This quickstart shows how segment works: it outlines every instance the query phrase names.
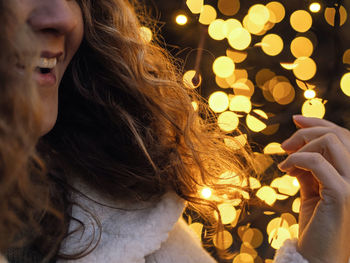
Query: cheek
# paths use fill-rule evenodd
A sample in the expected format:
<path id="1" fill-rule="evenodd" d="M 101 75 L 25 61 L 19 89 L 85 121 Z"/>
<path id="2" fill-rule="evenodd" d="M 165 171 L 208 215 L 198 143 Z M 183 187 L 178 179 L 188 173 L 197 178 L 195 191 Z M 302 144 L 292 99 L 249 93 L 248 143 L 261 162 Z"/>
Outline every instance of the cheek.
<path id="1" fill-rule="evenodd" d="M 74 16 L 76 19 L 75 26 L 73 30 L 70 33 L 68 37 L 67 45 L 68 53 L 68 64 L 74 55 L 77 51 L 79 47 L 80 46 L 84 36 L 84 23 L 82 15 L 82 12 L 79 6 L 76 2 L 72 2 L 72 9 Z"/>

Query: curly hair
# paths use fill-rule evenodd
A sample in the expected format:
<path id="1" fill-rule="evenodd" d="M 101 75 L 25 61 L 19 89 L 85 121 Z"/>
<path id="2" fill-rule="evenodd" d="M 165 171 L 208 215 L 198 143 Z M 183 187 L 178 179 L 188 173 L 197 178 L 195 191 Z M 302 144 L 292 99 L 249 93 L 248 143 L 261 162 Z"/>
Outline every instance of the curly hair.
<path id="1" fill-rule="evenodd" d="M 30 32 L 25 26 L 16 24 L 16 8 L 11 1 L 0 0 L 0 47 L 1 51 L 0 57 L 0 174 L 0 253 L 5 253 L 9 248 L 20 247 L 25 245 L 32 241 L 25 233 L 30 232 L 32 237 L 38 235 L 41 231 L 39 222 L 45 213 L 59 214 L 50 209 L 50 200 L 44 165 L 37 153 L 36 148 L 40 135 L 41 118 L 38 93 L 31 80 L 31 73 L 33 69 L 33 61 L 36 54 Z"/>
<path id="2" fill-rule="evenodd" d="M 69 183 L 77 177 L 101 193 L 113 198 L 144 200 L 152 197 L 159 197 L 167 191 L 172 190 L 204 215 L 211 215 L 213 209 L 217 209 L 218 202 L 237 197 L 238 186 L 231 184 L 229 180 L 222 182 L 220 175 L 227 171 L 231 171 L 241 178 L 247 178 L 256 173 L 252 160 L 253 156 L 249 145 L 235 150 L 225 145 L 224 138 L 231 138 L 217 127 L 214 116 L 198 94 L 184 85 L 178 64 L 157 41 L 147 43 L 140 33 L 140 27 L 147 22 L 139 5 L 125 0 L 79 0 L 84 15 L 85 31 L 84 39 L 69 67 L 60 86 L 59 111 L 57 123 L 51 132 L 41 139 L 42 153 L 46 160 L 52 185 L 58 185 L 51 194 L 58 203 L 65 204 L 65 213 L 69 215 L 70 208 L 74 200 L 70 200 L 71 187 Z M 204 186 L 211 187 L 219 200 L 206 200 L 198 194 Z M 73 255 L 59 255 L 65 258 L 78 258 L 86 255 L 87 250 Z M 195 111 L 192 105 L 193 99 L 201 103 L 200 112 Z"/>

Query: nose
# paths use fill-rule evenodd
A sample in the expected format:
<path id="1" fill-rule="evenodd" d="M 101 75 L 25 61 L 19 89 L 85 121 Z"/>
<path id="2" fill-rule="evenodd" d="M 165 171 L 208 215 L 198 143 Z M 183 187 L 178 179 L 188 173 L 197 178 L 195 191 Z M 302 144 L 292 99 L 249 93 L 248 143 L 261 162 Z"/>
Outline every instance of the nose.
<path id="1" fill-rule="evenodd" d="M 32 11 L 27 21 L 27 22 L 31 27 L 34 31 L 39 32 L 61 35 L 65 34 L 73 30 L 73 29 L 77 24 L 77 19 L 74 15 L 72 10 L 70 7 L 69 1 L 65 0 L 52 0 L 48 1 L 38 1 L 38 3 Z"/>

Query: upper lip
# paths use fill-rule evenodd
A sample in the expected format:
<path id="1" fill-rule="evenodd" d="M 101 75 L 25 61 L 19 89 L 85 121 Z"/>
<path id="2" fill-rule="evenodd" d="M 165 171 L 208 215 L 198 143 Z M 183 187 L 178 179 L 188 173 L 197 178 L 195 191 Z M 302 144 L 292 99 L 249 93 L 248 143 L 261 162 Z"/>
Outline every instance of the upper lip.
<path id="1" fill-rule="evenodd" d="M 40 56 L 43 58 L 57 58 L 58 61 L 62 58 L 63 54 L 63 52 L 55 52 L 47 51 L 43 51 Z"/>

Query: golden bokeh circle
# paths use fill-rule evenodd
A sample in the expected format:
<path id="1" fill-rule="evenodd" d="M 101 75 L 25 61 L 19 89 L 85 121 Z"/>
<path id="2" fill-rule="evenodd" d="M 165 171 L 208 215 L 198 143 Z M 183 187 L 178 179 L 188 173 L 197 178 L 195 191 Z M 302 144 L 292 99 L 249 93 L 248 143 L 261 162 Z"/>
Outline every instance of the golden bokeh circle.
<path id="1" fill-rule="evenodd" d="M 269 34 L 265 36 L 264 36 L 262 40 L 262 49 L 266 54 L 271 56 L 275 56 L 281 53 L 283 49 L 284 45 L 282 38 L 279 35 L 275 34 Z"/>
<path id="2" fill-rule="evenodd" d="M 222 56 L 217 58 L 216 58 L 213 64 L 213 70 L 216 75 L 222 78 L 226 78 L 231 76 L 234 72 L 235 70 L 235 65 L 232 59 L 226 56 Z"/>
<path id="3" fill-rule="evenodd" d="M 302 32 L 302 33 L 307 31 L 311 28 L 312 24 L 312 16 L 307 11 L 303 10 L 298 10 L 294 12 L 293 12 L 290 18 L 290 23 L 293 29 L 298 32 Z"/>
<path id="4" fill-rule="evenodd" d="M 310 57 L 312 54 L 314 50 L 314 48 L 313 44 L 310 39 L 302 36 L 300 37 L 296 37 L 291 43 L 290 49 L 294 57 L 298 58 L 301 57 Z"/>
<path id="5" fill-rule="evenodd" d="M 315 75 L 317 71 L 317 66 L 313 59 L 312 59 L 308 57 L 300 57 L 295 60 L 294 64 L 296 64 L 296 66 L 293 70 L 294 75 L 300 80 L 304 80 L 304 81 L 312 79 Z"/>

